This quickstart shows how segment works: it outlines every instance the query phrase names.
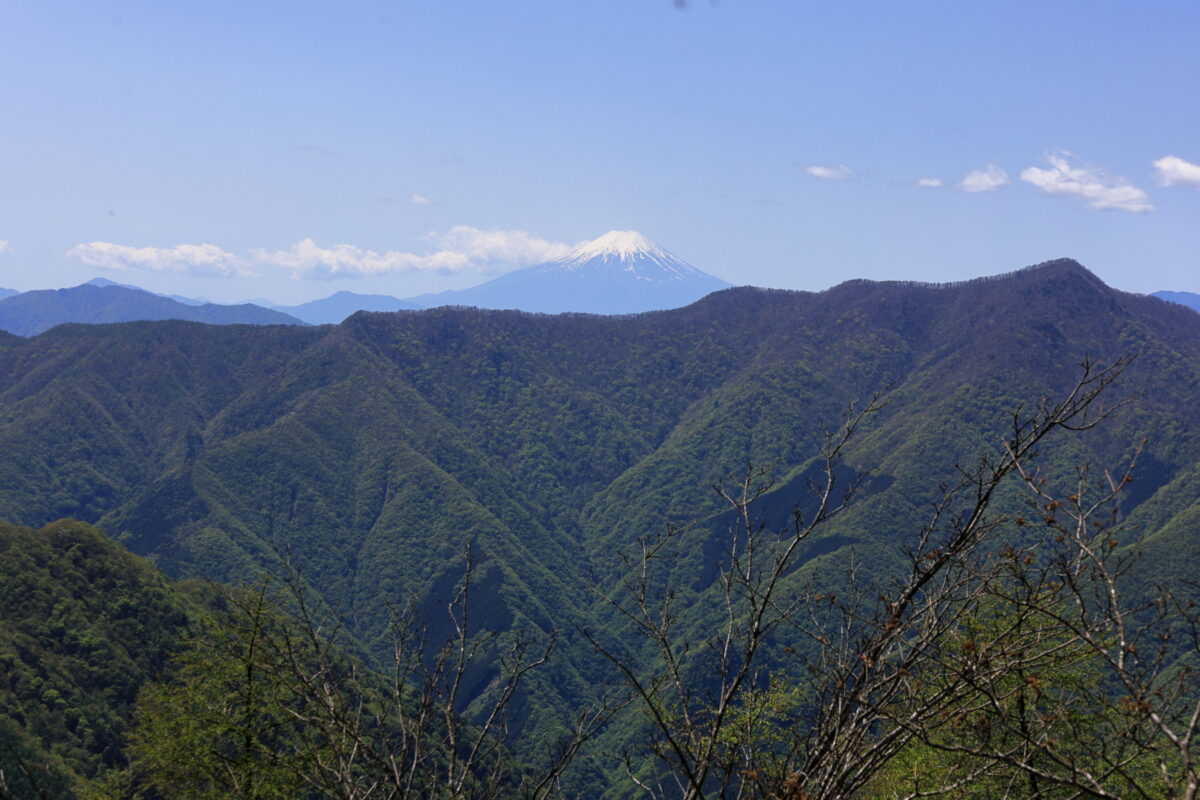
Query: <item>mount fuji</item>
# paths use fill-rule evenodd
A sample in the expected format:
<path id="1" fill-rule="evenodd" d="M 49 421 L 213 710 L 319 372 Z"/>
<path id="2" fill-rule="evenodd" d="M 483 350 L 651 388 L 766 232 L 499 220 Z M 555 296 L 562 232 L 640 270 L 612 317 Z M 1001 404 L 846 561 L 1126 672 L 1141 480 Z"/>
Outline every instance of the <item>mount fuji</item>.
<path id="1" fill-rule="evenodd" d="M 546 313 L 581 312 L 600 314 L 621 314 L 673 308 L 689 304 L 712 292 L 732 286 L 727 282 L 699 270 L 665 250 L 641 234 L 633 231 L 612 231 L 580 246 L 567 256 L 512 272 L 471 288 L 423 295 L 410 299 L 423 307 L 458 305 L 497 309 L 504 308 Z"/>

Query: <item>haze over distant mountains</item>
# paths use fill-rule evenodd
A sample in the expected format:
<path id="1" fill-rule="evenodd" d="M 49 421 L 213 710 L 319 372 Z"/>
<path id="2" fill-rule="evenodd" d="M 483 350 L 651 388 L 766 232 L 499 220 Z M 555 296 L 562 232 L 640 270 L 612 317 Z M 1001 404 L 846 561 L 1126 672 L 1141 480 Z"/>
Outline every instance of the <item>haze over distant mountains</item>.
<path id="1" fill-rule="evenodd" d="M 337 324 L 358 311 L 381 311 L 386 312 L 417 309 L 421 306 L 411 301 L 397 298 L 389 295 L 371 294 L 362 294 L 346 291 L 340 291 L 330 296 L 302 304 L 289 306 L 270 304 L 268 307 L 291 315 L 310 324 Z"/>
<path id="2" fill-rule="evenodd" d="M 1153 293 L 1152 296 L 1158 297 L 1164 300 L 1186 306 L 1200 313 L 1200 294 L 1190 292 L 1174 291 L 1159 291 Z"/>
<path id="3" fill-rule="evenodd" d="M 64 323 L 103 323 L 176 319 L 217 324 L 291 325 L 304 324 L 298 319 L 284 313 L 249 304 L 223 305 L 208 303 L 193 305 L 131 287 L 108 283 L 104 285 L 89 283 L 71 288 L 29 291 L 0 299 L 0 329 L 21 336 L 33 336 Z"/>
<path id="4" fill-rule="evenodd" d="M 313 324 L 339 323 L 357 311 L 396 311 L 454 305 L 548 313 L 577 312 L 613 315 L 683 307 L 731 284 L 697 269 L 636 231 L 613 231 L 582 245 L 566 257 L 510 272 L 476 286 L 401 299 L 394 296 L 341 291 L 329 297 L 297 305 L 280 305 L 262 301 L 255 301 Z"/>
<path id="5" fill-rule="evenodd" d="M 189 297 L 176 294 L 167 294 L 152 292 L 148 292 L 156 296 L 163 297 L 188 305 L 199 306 L 204 305 L 211 302 L 205 299 Z M 150 291 L 138 286 L 123 283 L 119 283 L 102 277 L 98 277 L 88 281 L 87 284 L 100 287 L 115 286 L 142 291 Z M 246 302 L 253 303 L 253 301 L 247 301 Z"/>
<path id="6" fill-rule="evenodd" d="M 576 312 L 615 315 L 683 307 L 731 284 L 699 270 L 635 231 L 613 231 L 586 243 L 564 258 L 513 271 L 474 287 L 403 299 L 388 295 L 340 291 L 328 297 L 296 305 L 279 305 L 260 299 L 237 305 L 221 305 L 190 297 L 158 294 L 100 277 L 73 288 L 22 292 L 0 288 L 0 329 L 28 337 L 67 322 L 97 323 L 178 319 L 221 324 L 337 324 L 358 311 L 398 311 L 450 305 L 549 313 Z"/>
<path id="7" fill-rule="evenodd" d="M 604 314 L 626 314 L 685 306 L 713 292 L 731 286 L 728 282 L 703 272 L 665 250 L 638 232 L 614 230 L 581 246 L 566 257 L 510 272 L 480 285 L 466 289 L 421 295 L 410 299 L 422 306 L 460 305 L 494 309 L 516 309 L 535 312 L 558 313 L 571 311 Z"/>
<path id="8" fill-rule="evenodd" d="M 296 305 L 282 305 L 260 298 L 236 305 L 213 304 L 204 299 L 155 293 L 100 277 L 74 288 L 21 292 L 0 287 L 0 330 L 29 337 L 62 323 L 99 323 L 177 319 L 219 324 L 338 324 L 357 312 L 393 312 L 445 306 L 471 306 L 488 309 L 510 309 L 546 313 L 576 312 L 615 315 L 683 307 L 732 284 L 695 268 L 636 231 L 612 231 L 582 245 L 565 257 L 517 270 L 466 289 L 429 293 L 405 299 L 389 295 L 339 291 L 327 297 Z M 1200 311 L 1200 294 L 1176 291 L 1158 291 L 1153 296 Z"/>

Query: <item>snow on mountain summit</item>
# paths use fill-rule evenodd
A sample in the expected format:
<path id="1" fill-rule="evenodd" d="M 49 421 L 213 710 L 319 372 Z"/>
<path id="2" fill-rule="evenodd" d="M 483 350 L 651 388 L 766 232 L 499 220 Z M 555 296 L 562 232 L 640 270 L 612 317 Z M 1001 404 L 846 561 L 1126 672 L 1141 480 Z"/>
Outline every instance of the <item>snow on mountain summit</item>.
<path id="1" fill-rule="evenodd" d="M 636 231 L 611 231 L 596 239 L 581 244 L 565 257 L 508 272 L 475 287 L 411 298 L 416 304 L 426 307 L 441 305 L 471 305 L 484 308 L 513 309 L 545 313 L 578 312 L 602 314 L 625 314 L 680 307 L 694 302 L 708 294 L 729 287 L 728 282 L 704 272 L 681 260 Z"/>
<path id="2" fill-rule="evenodd" d="M 670 254 L 639 232 L 614 230 L 583 244 L 566 258 L 571 260 L 580 259 L 585 260 L 596 257 L 617 256 L 624 260 L 632 260 L 638 257 L 654 256 L 672 258 Z"/>
<path id="3" fill-rule="evenodd" d="M 607 263 L 615 261 L 625 265 L 625 271 L 636 272 L 638 266 L 657 265 L 671 277 L 679 279 L 696 274 L 698 270 L 661 247 L 639 232 L 613 230 L 576 248 L 572 253 L 548 263 L 549 266 L 574 270 L 594 262 Z"/>

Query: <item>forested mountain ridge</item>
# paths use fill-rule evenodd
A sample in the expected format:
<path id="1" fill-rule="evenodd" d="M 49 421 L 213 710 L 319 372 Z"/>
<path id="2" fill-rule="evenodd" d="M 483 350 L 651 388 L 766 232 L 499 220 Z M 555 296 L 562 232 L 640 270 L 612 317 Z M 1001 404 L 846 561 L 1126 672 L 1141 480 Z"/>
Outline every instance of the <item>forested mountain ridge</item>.
<path id="1" fill-rule="evenodd" d="M 467 541 L 475 542 L 482 628 L 563 630 L 565 639 L 551 667 L 535 676 L 515 721 L 560 719 L 605 676 L 604 665 L 576 636 L 578 629 L 618 630 L 587 585 L 611 585 L 622 573 L 616 554 L 671 523 L 698 522 L 709 543 L 676 564 L 681 581 L 700 596 L 713 580 L 705 559 L 720 551 L 721 511 L 710 485 L 753 464 L 773 465 L 781 483 L 763 504 L 785 509 L 797 501 L 824 426 L 836 424 L 845 406 L 890 385 L 889 402 L 847 454 L 850 468 L 874 470 L 866 497 L 814 542 L 796 579 L 841 567 L 850 553 L 885 572 L 954 464 L 994 447 L 1013 407 L 1070 387 L 1082 357 L 1136 356 L 1114 398 L 1135 400 L 1117 419 L 1053 452 L 1059 469 L 1085 461 L 1108 467 L 1149 438 L 1126 510 L 1149 525 L 1155 564 L 1194 564 L 1197 468 L 1200 463 L 1200 317 L 1183 307 L 1112 290 L 1074 261 L 1054 261 L 1004 276 L 946 286 L 852 281 L 818 294 L 744 288 L 719 291 L 686 308 L 624 317 L 531 314 L 445 307 L 421 312 L 356 314 L 337 327 L 217 328 L 181 322 L 62 327 L 29 340 L 0 338 L 0 451 L 0 517 L 34 526 L 68 515 L 92 522 L 172 575 L 241 580 L 286 552 L 309 584 L 345 613 L 366 640 L 381 636 L 389 603 L 415 592 L 435 626 Z"/>

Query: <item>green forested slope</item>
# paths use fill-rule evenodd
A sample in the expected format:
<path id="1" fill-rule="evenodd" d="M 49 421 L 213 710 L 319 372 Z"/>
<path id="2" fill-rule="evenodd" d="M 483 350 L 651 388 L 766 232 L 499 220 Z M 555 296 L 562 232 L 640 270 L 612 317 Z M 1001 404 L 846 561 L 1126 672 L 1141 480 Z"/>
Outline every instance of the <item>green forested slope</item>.
<path id="1" fill-rule="evenodd" d="M 150 564 L 134 556 L 85 523 L 61 521 L 37 530 L 0 523 L 0 734 L 5 746 L 0 749 L 0 765 L 11 791 L 22 797 L 38 797 L 22 774 L 27 769 L 38 787 L 52 797 L 68 797 L 81 780 L 123 764 L 122 752 L 136 694 L 146 680 L 161 678 L 170 656 L 182 640 L 193 605 Z"/>
<path id="2" fill-rule="evenodd" d="M 587 585 L 612 586 L 622 571 L 617 554 L 670 523 L 698 522 L 708 542 L 676 563 L 678 579 L 700 598 L 707 591 L 724 524 L 711 484 L 754 463 L 772 465 L 781 487 L 762 504 L 778 513 L 802 499 L 805 473 L 826 426 L 835 425 L 847 404 L 890 386 L 888 403 L 847 453 L 850 468 L 874 471 L 865 498 L 826 530 L 793 580 L 844 568 L 850 554 L 885 573 L 956 463 L 994 447 L 1013 407 L 1069 388 L 1082 358 L 1137 357 L 1111 401 L 1133 401 L 1099 431 L 1060 441 L 1048 466 L 1063 472 L 1084 461 L 1109 466 L 1148 440 L 1126 510 L 1146 523 L 1154 562 L 1195 565 L 1195 472 L 1200 461 L 1200 317 L 1185 308 L 1112 290 L 1074 262 L 1060 260 L 1002 277 L 942 287 L 853 281 L 818 294 L 742 288 L 719 292 L 687 308 L 626 317 L 552 316 L 446 308 L 405 314 L 358 313 L 336 328 L 216 328 L 176 322 L 60 328 L 28 341 L 0 338 L 0 480 L 0 518 L 36 526 L 68 514 L 94 523 L 171 574 L 237 581 L 286 554 L 311 586 L 348 617 L 365 642 L 379 642 L 389 605 L 417 596 L 436 632 L 447 590 L 461 570 L 463 546 L 472 540 L 480 567 L 479 624 L 486 629 L 562 629 L 565 639 L 550 668 L 538 673 L 522 706 L 537 725 L 549 726 L 607 675 L 602 660 L 578 638 L 583 628 L 624 636 Z M 705 615 L 698 607 L 692 624 L 701 632 Z"/>

